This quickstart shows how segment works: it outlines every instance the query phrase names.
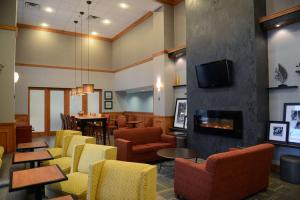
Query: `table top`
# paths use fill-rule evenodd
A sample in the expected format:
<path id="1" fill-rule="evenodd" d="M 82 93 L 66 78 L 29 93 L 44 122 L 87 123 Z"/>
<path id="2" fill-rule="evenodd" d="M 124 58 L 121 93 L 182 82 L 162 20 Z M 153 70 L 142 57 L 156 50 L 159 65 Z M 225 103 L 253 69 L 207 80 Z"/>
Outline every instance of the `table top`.
<path id="1" fill-rule="evenodd" d="M 101 119 L 107 119 L 107 117 L 103 116 L 96 116 L 88 115 L 84 115 L 82 116 L 75 116 L 75 119 L 82 120 L 86 120 Z"/>
<path id="2" fill-rule="evenodd" d="M 13 158 L 13 164 L 28 162 L 39 161 L 41 161 L 53 159 L 52 155 L 47 151 L 37 151 L 35 152 L 20 152 L 14 153 Z"/>
<path id="3" fill-rule="evenodd" d="M 172 159 L 179 158 L 183 158 L 188 159 L 195 158 L 197 157 L 197 153 L 194 151 L 190 149 L 184 148 L 164 148 L 166 149 L 161 149 L 157 151 L 157 155 L 158 155 L 164 158 Z"/>
<path id="4" fill-rule="evenodd" d="M 63 196 L 50 199 L 48 200 L 74 200 L 74 198 L 70 195 L 66 195 L 68 196 Z"/>
<path id="5" fill-rule="evenodd" d="M 47 148 L 48 146 L 48 144 L 46 142 L 42 141 L 36 141 L 38 142 L 23 143 L 19 143 L 17 146 L 17 148 L 18 150 L 23 149 L 28 149 L 43 148 Z"/>
<path id="6" fill-rule="evenodd" d="M 9 190 L 11 191 L 20 190 L 32 187 L 36 187 L 45 185 L 57 182 L 63 181 L 68 179 L 61 170 L 58 165 L 50 165 L 52 166 L 48 166 L 42 167 L 29 169 L 16 171 L 12 171 L 10 175 L 10 181 Z"/>
<path id="7" fill-rule="evenodd" d="M 128 121 L 127 124 L 135 124 L 142 123 L 142 121 L 138 120 L 131 120 L 133 121 Z"/>

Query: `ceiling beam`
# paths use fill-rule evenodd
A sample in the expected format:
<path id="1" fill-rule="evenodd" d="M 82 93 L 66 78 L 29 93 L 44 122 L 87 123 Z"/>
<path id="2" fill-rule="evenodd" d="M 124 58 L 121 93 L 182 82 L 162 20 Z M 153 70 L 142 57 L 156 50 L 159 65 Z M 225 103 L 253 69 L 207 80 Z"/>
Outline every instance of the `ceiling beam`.
<path id="1" fill-rule="evenodd" d="M 154 0 L 161 3 L 170 5 L 175 6 L 183 1 L 184 0 Z"/>

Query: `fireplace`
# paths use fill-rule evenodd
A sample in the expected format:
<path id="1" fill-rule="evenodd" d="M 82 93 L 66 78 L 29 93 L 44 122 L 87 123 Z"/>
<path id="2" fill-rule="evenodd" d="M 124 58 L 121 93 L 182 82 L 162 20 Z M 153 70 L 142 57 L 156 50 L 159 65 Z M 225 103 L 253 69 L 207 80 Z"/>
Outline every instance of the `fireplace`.
<path id="1" fill-rule="evenodd" d="M 242 125 L 243 120 L 242 119 L 242 112 L 240 111 L 226 111 L 206 110 L 200 110 L 202 111 L 197 111 L 194 117 L 194 131 L 198 133 L 209 134 L 213 134 L 232 137 L 241 138 L 242 138 L 243 134 L 242 135 L 243 130 Z"/>

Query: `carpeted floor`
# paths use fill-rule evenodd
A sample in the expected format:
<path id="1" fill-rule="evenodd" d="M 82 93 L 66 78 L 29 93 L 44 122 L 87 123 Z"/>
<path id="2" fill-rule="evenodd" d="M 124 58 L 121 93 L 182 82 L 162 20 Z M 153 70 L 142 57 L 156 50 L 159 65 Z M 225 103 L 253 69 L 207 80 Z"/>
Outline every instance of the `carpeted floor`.
<path id="1" fill-rule="evenodd" d="M 278 174 L 273 173 L 270 177 L 270 183 L 269 187 L 267 191 L 261 192 L 251 197 L 247 198 L 247 200 L 300 200 L 300 185 L 295 185 L 284 182 L 280 180 Z M 173 178 L 174 174 L 173 161 L 169 161 L 169 162 L 165 164 L 169 167 L 162 167 L 158 173 L 157 186 L 157 200 L 176 200 L 173 188 Z M 11 192 L 9 194 L 7 185 L 8 181 L 8 176 L 10 168 L 10 158 L 11 157 L 7 156 L 5 162 L 9 164 L 3 166 L 0 170 L 0 200 L 29 200 L 34 199 L 32 194 L 28 193 L 25 191 Z M 47 141 L 50 146 L 54 143 L 53 136 L 48 138 L 37 138 L 34 140 L 38 140 L 42 139 Z M 25 165 L 20 165 L 18 166 L 14 166 L 14 168 L 21 168 Z M 204 162 L 200 160 L 199 162 Z"/>

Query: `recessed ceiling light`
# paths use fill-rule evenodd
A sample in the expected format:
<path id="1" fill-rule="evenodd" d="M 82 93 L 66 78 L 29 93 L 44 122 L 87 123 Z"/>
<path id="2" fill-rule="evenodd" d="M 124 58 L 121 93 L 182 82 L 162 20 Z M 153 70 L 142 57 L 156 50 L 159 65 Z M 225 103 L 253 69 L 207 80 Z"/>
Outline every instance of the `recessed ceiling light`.
<path id="1" fill-rule="evenodd" d="M 102 19 L 102 23 L 106 24 L 110 24 L 112 22 L 108 19 L 104 19 L 103 21 Z"/>
<path id="2" fill-rule="evenodd" d="M 119 6 L 124 9 L 126 9 L 130 6 L 128 4 L 124 3 L 120 3 Z"/>
<path id="3" fill-rule="evenodd" d="M 44 10 L 49 13 L 53 13 L 54 11 L 54 9 L 50 7 L 45 7 Z"/>
<path id="4" fill-rule="evenodd" d="M 48 27 L 49 25 L 48 24 L 43 22 L 44 23 L 39 24 L 43 27 Z"/>
<path id="5" fill-rule="evenodd" d="M 280 24 L 277 24 L 276 27 L 280 27 Z"/>
<path id="6" fill-rule="evenodd" d="M 90 35 L 98 35 L 98 33 L 94 31 L 90 33 L 92 34 Z"/>

